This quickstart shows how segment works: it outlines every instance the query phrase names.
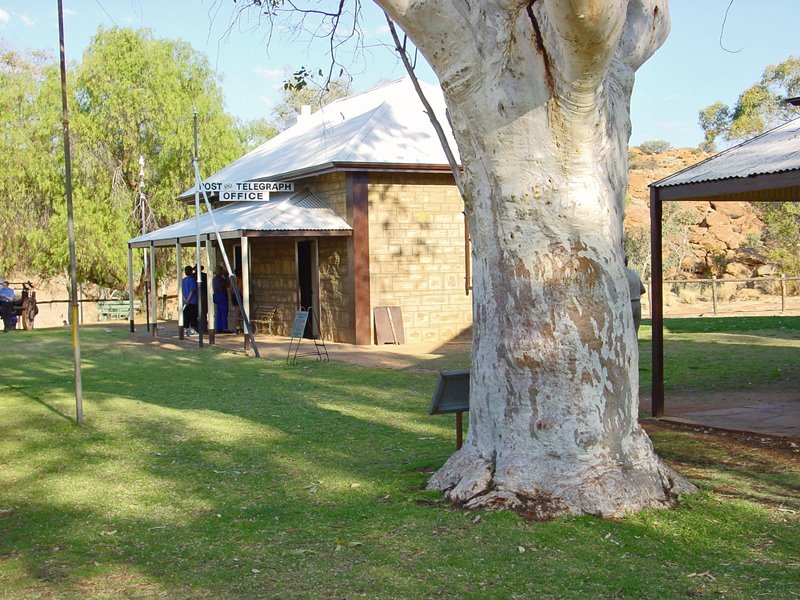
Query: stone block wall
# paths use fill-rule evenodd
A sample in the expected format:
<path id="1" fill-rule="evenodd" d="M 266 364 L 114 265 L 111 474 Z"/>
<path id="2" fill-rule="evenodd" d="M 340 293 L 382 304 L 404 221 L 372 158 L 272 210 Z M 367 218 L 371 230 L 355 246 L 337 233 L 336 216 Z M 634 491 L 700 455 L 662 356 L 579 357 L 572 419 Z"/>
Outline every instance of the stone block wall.
<path id="1" fill-rule="evenodd" d="M 286 335 L 289 331 L 297 306 L 297 295 L 296 238 L 288 237 L 250 237 L 250 279 L 251 283 L 250 294 L 251 312 L 259 304 L 278 304 L 278 313 L 273 325 L 273 332 L 277 335 Z"/>
<path id="2" fill-rule="evenodd" d="M 352 263 L 349 259 L 350 237 L 331 236 L 317 238 L 319 254 L 320 319 L 323 339 L 338 342 L 355 343 L 355 330 L 353 298 L 351 292 L 353 285 Z"/>
<path id="3" fill-rule="evenodd" d="M 370 284 L 371 306 L 401 306 L 406 342 L 446 341 L 464 333 L 472 324 L 472 296 L 465 293 L 465 253 L 463 203 L 450 174 L 394 174 L 369 173 L 370 267 Z"/>

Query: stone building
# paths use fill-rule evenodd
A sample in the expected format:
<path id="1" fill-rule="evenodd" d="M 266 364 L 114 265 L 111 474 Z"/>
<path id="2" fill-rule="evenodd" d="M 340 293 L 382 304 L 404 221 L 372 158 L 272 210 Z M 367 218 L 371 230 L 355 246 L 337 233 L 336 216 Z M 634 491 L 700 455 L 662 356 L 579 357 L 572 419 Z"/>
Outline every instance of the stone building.
<path id="1" fill-rule="evenodd" d="M 313 307 L 324 340 L 368 345 L 381 339 L 382 325 L 376 333 L 376 317 L 386 314 L 384 307 L 392 307 L 391 334 L 399 338 L 401 327 L 406 342 L 450 340 L 470 329 L 472 317 L 468 248 L 462 202 L 440 143 L 409 78 L 334 102 L 314 114 L 303 114 L 293 126 L 205 180 L 204 187 L 217 190 L 210 195 L 215 222 L 231 261 L 242 273 L 244 303 L 251 315 L 261 306 L 277 307 L 271 327 L 273 333 L 287 336 L 297 307 Z M 209 213 L 130 240 L 128 249 L 194 245 L 198 224 L 207 265 L 222 264 Z M 226 188 L 241 182 L 293 183 L 293 191 L 272 193 L 266 202 L 224 202 Z M 423 83 L 424 92 L 449 135 L 440 89 Z M 193 201 L 195 190 L 189 190 L 182 197 Z"/>

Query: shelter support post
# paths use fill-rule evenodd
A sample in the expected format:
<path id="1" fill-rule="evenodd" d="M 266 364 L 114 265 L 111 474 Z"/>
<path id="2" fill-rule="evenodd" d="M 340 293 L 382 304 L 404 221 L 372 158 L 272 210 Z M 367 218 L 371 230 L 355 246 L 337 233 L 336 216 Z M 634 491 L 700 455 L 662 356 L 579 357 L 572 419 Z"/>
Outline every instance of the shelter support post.
<path id="1" fill-rule="evenodd" d="M 150 298 L 152 302 L 152 320 L 151 333 L 152 337 L 157 337 L 157 324 L 158 320 L 157 315 L 157 294 L 155 293 L 156 287 L 155 249 L 155 245 L 151 242 L 149 246 L 150 272 Z"/>
<path id="2" fill-rule="evenodd" d="M 128 284 L 129 306 L 129 329 L 130 333 L 135 333 L 134 291 L 133 256 L 133 248 L 129 244 L 128 249 Z"/>
<path id="3" fill-rule="evenodd" d="M 177 297 L 178 313 L 177 317 L 178 329 L 178 337 L 180 340 L 184 340 L 184 327 L 183 316 L 184 300 L 182 296 L 182 280 L 183 276 L 182 257 L 181 245 L 179 241 L 176 241 L 175 250 L 176 248 L 176 270 L 177 292 Z"/>
<path id="4" fill-rule="evenodd" d="M 651 302 L 652 318 L 652 383 L 651 396 L 653 417 L 662 417 L 664 413 L 664 356 L 663 323 L 663 279 L 662 232 L 662 206 L 658 188 L 650 187 L 651 246 L 651 268 L 652 290 Z"/>

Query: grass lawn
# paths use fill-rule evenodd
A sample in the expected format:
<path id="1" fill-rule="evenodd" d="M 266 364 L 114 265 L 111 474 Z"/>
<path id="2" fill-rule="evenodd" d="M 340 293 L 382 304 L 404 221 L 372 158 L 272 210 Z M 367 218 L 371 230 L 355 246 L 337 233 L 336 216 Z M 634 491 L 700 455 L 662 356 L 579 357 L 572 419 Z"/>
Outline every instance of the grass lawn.
<path id="1" fill-rule="evenodd" d="M 800 598 L 800 453 L 789 443 L 654 424 L 647 425 L 661 456 L 702 489 L 674 510 L 645 512 L 614 522 L 584 516 L 537 524 L 512 513 L 465 512 L 448 506 L 424 487 L 428 476 L 453 452 L 453 416 L 429 417 L 426 411 L 437 375 L 302 361 L 296 366 L 245 358 L 211 349 L 176 352 L 129 343 L 123 330 L 82 329 L 85 427 L 75 427 L 69 330 L 22 331 L 0 336 L 0 554 L 0 598 L 517 598 L 521 599 L 656 598 Z M 761 373 L 764 382 L 783 382 L 783 375 L 799 380 L 798 365 L 779 355 L 786 342 L 797 362 L 799 322 L 786 328 L 761 329 L 761 333 L 670 330 L 669 336 L 723 351 L 752 350 L 751 337 L 770 337 L 771 365 L 781 366 L 780 378 Z M 680 351 L 672 361 L 689 373 L 694 353 L 684 360 Z M 716 377 L 716 363 L 702 373 Z"/>

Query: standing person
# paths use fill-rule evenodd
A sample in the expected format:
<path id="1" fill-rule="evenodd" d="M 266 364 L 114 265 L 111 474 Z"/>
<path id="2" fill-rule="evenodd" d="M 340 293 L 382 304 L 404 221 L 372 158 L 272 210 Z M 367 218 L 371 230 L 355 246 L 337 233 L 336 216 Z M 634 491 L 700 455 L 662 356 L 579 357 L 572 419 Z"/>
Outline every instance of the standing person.
<path id="1" fill-rule="evenodd" d="M 215 306 L 215 329 L 217 333 L 229 333 L 228 329 L 228 288 L 229 284 L 227 276 L 221 266 L 217 266 L 212 282 L 213 301 Z"/>
<path id="2" fill-rule="evenodd" d="M 0 290 L 0 312 L 4 325 L 4 332 L 7 332 L 13 328 L 12 324 L 14 315 L 14 306 L 15 292 L 10 286 L 8 281 L 3 278 L 2 287 Z"/>
<path id="3" fill-rule="evenodd" d="M 203 332 L 207 333 L 209 328 L 208 325 L 208 317 L 209 303 L 207 291 L 208 291 L 208 279 L 205 267 L 201 265 L 200 268 L 200 284 L 198 306 L 198 320 Z M 197 273 L 197 266 L 195 266 L 193 274 L 196 279 Z"/>
<path id="4" fill-rule="evenodd" d="M 184 325 L 187 329 L 186 334 L 188 336 L 196 335 L 198 315 L 197 305 L 198 297 L 196 281 L 194 277 L 194 273 L 191 266 L 186 266 L 184 270 L 185 276 L 182 280 L 182 292 L 184 305 L 183 314 L 183 321 Z"/>
<path id="5" fill-rule="evenodd" d="M 641 321 L 642 310 L 641 309 L 641 296 L 646 290 L 638 274 L 628 267 L 628 259 L 626 255 L 624 262 L 626 275 L 630 291 L 632 312 L 637 336 Z"/>

